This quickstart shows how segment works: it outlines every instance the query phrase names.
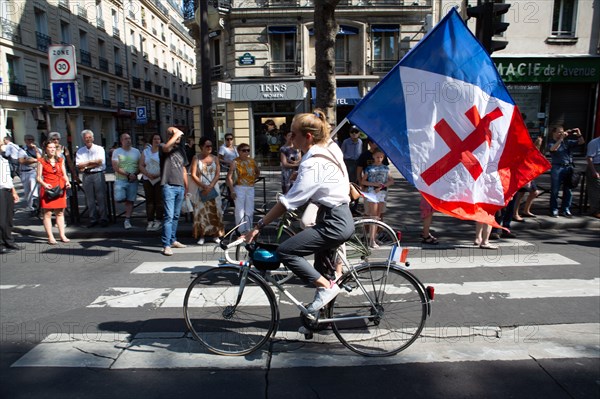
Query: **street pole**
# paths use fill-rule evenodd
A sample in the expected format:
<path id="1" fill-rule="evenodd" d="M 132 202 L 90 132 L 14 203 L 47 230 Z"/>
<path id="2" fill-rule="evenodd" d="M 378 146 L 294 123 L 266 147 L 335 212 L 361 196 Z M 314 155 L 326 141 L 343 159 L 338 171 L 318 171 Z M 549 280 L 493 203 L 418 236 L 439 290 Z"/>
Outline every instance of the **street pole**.
<path id="1" fill-rule="evenodd" d="M 202 128 L 201 135 L 208 138 L 214 143 L 215 141 L 214 125 L 212 115 L 211 73 L 210 66 L 210 53 L 208 33 L 209 33 L 208 22 L 208 2 L 205 0 L 199 0 L 200 6 L 199 5 L 200 16 L 200 44 L 201 66 L 201 87 L 202 91 L 201 124 Z"/>

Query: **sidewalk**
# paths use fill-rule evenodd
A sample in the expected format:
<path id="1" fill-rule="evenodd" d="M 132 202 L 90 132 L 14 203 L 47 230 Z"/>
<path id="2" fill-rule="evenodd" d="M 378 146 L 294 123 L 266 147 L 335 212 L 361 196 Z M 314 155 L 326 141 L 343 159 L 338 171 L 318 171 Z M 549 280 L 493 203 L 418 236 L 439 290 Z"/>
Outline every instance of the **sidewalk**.
<path id="1" fill-rule="evenodd" d="M 393 174 L 396 181 L 389 194 L 384 221 L 398 231 L 403 232 L 403 242 L 420 242 L 419 237 L 422 226 L 419 207 L 420 193 L 412 186 L 394 169 Z M 572 218 L 553 218 L 549 216 L 549 192 L 544 193 L 533 202 L 532 211 L 538 217 L 527 218 L 525 222 L 512 222 L 510 229 L 518 235 L 519 231 L 542 229 L 548 230 L 557 229 L 594 229 L 600 232 L 600 220 L 581 213 L 579 208 L 580 196 L 580 186 L 573 192 Z M 105 228 L 97 227 L 90 229 L 84 226 L 89 222 L 84 214 L 79 224 L 71 224 L 68 215 L 66 219 L 67 223 L 66 234 L 72 239 L 132 237 L 160 240 L 160 232 L 146 232 L 145 206 L 141 204 L 135 208 L 132 220 L 133 230 L 124 230 L 122 217 L 117 217 L 116 221 Z M 464 239 L 470 239 L 474 233 L 474 222 L 460 220 L 437 212 L 433 219 L 432 228 L 441 241 L 447 241 L 445 237 L 460 237 Z M 280 172 L 273 168 L 263 171 L 265 191 L 263 195 L 263 182 L 257 183 L 255 200 L 256 209 L 264 209 L 266 200 L 268 210 L 273 204 L 277 193 L 280 189 Z M 29 212 L 16 211 L 14 222 L 14 233 L 43 238 L 47 237 L 40 218 L 30 216 Z M 192 215 L 187 217 L 181 216 L 177 235 L 183 243 L 192 244 Z M 539 189 L 550 190 L 550 175 L 548 171 L 536 179 Z M 233 216 L 231 208 L 225 215 L 226 228 L 233 226 Z M 85 209 L 85 197 L 81 191 L 78 196 L 80 213 Z M 15 183 L 21 199 L 23 198 L 21 185 L 17 179 Z M 116 204 L 116 214 L 121 215 L 124 209 L 121 204 Z M 22 201 L 14 208 L 18 210 L 23 208 Z M 144 193 L 140 184 L 139 193 Z"/>

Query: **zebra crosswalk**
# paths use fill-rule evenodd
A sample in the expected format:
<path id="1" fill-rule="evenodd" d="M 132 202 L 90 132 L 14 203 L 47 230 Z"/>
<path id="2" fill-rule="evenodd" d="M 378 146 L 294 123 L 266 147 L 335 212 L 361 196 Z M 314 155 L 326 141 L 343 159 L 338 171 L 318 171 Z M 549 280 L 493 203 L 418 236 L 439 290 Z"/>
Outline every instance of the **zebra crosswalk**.
<path id="1" fill-rule="evenodd" d="M 73 332 L 50 334 L 11 366 L 14 367 L 90 367 L 104 369 L 214 368 L 285 368 L 302 367 L 376 365 L 412 363 L 511 360 L 569 358 L 600 358 L 600 327 L 598 323 L 560 324 L 554 320 L 554 324 L 541 325 L 493 326 L 458 322 L 450 328 L 429 322 L 417 341 L 401 354 L 387 358 L 364 358 L 344 348 L 329 329 L 315 336 L 314 341 L 298 345 L 305 338 L 299 332 L 282 329 L 275 335 L 270 346 L 250 356 L 242 357 L 223 357 L 210 354 L 186 332 L 148 331 L 128 334 L 101 330 L 77 334 Z M 422 281 L 427 285 L 435 286 L 436 302 L 450 302 L 455 296 L 481 298 L 491 301 L 514 301 L 536 299 L 559 299 L 567 301 L 583 298 L 600 299 L 600 278 L 543 278 L 494 280 L 497 271 L 519 271 L 516 266 L 545 270 L 545 268 L 578 267 L 577 261 L 556 253 L 541 253 L 525 251 L 517 257 L 514 252 L 501 254 L 475 251 L 465 247 L 466 253 L 460 256 L 433 257 L 423 252 L 412 255 L 410 269 L 434 273 L 439 270 L 437 281 Z M 189 260 L 189 255 L 188 260 L 146 261 L 135 264 L 130 272 L 131 280 L 119 286 L 108 287 L 85 307 L 90 312 L 144 312 L 139 318 L 150 318 L 148 310 L 176 313 L 180 315 L 186 288 L 154 285 L 141 286 L 131 283 L 137 281 L 166 281 L 161 276 L 187 274 L 217 267 L 217 260 Z M 448 282 L 439 277 L 451 269 L 461 271 L 464 276 L 460 283 Z M 0 290 L 37 289 L 41 284 L 1 285 Z M 185 254 L 194 255 L 191 248 Z M 480 271 L 487 277 L 483 282 Z"/>

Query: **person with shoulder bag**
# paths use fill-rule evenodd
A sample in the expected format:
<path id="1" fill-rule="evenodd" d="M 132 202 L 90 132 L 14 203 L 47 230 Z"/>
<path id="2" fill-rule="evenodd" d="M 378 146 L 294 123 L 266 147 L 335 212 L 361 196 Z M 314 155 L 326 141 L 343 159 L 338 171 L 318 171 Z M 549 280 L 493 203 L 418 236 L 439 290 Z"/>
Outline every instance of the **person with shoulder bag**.
<path id="1" fill-rule="evenodd" d="M 44 155 L 39 160 L 37 168 L 37 181 L 40 185 L 41 189 L 40 194 L 40 207 L 43 211 L 43 225 L 48 237 L 48 244 L 53 245 L 57 244 L 52 231 L 52 213 L 54 212 L 56 216 L 56 222 L 61 240 L 65 243 L 70 242 L 65 233 L 64 211 L 66 207 L 66 189 L 71 187 L 67 174 L 64 159 L 57 156 L 57 149 L 56 145 L 53 141 L 49 141 L 44 144 Z"/>
<path id="2" fill-rule="evenodd" d="M 235 204 L 235 222 L 238 227 L 239 231 L 244 232 L 250 229 L 253 220 L 255 191 L 254 185 L 260 174 L 260 170 L 255 160 L 250 157 L 250 146 L 245 143 L 241 143 L 237 149 L 240 156 L 233 161 L 227 175 L 227 183 Z"/>

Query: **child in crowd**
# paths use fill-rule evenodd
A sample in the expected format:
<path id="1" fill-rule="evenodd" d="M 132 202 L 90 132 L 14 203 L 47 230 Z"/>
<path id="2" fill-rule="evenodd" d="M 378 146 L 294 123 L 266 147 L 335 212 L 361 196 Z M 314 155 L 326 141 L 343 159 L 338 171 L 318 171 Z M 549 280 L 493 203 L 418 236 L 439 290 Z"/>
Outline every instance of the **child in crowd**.
<path id="1" fill-rule="evenodd" d="M 241 233 L 251 229 L 253 220 L 254 206 L 254 194 L 255 196 L 254 184 L 260 175 L 260 171 L 256 162 L 250 156 L 250 146 L 245 143 L 241 143 L 237 148 L 240 157 L 235 158 L 227 175 L 227 183 L 235 203 L 235 220 L 237 225 L 243 222 L 238 228 Z"/>

